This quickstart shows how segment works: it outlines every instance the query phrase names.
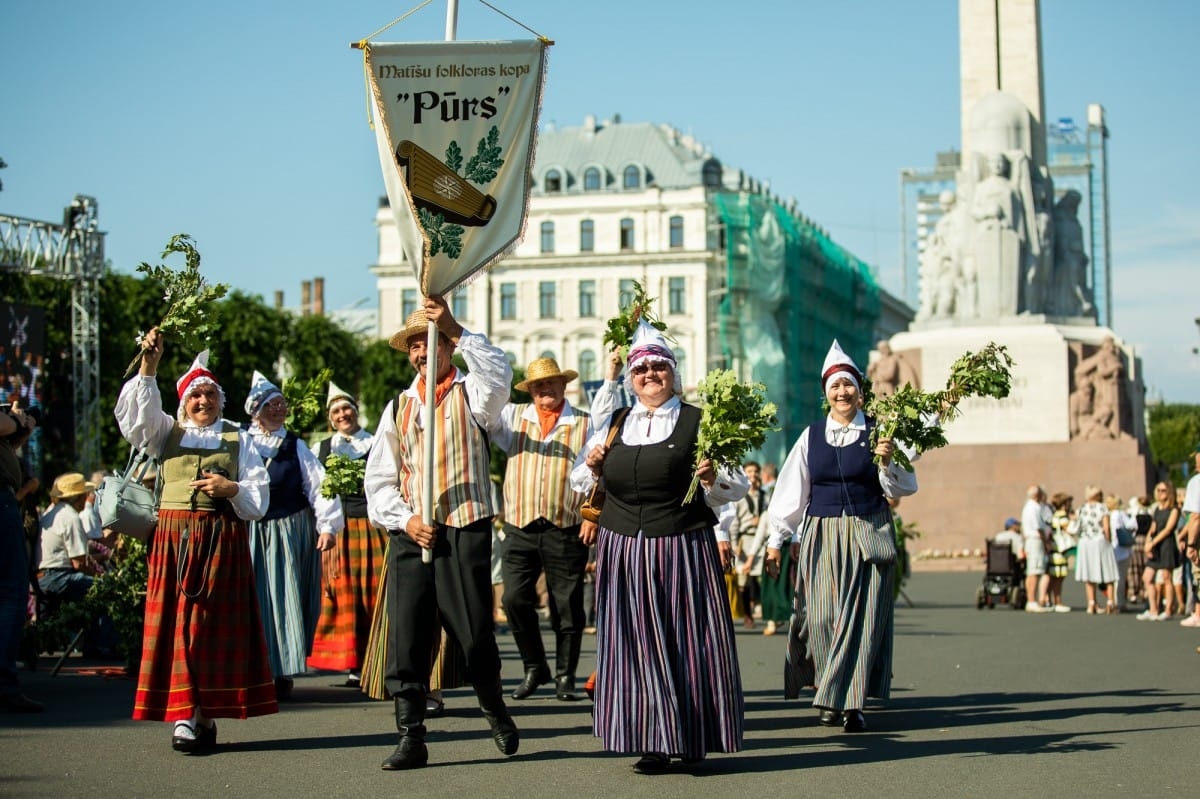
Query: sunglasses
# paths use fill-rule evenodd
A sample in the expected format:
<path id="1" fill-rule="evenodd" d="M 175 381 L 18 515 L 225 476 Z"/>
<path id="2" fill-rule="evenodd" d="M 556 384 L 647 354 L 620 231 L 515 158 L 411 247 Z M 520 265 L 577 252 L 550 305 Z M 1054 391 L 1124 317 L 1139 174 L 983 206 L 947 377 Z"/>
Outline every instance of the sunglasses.
<path id="1" fill-rule="evenodd" d="M 665 361 L 654 361 L 650 362 L 643 362 L 630 369 L 631 375 L 638 376 L 643 375 L 652 370 L 656 372 L 667 372 L 670 368 L 670 364 Z"/>

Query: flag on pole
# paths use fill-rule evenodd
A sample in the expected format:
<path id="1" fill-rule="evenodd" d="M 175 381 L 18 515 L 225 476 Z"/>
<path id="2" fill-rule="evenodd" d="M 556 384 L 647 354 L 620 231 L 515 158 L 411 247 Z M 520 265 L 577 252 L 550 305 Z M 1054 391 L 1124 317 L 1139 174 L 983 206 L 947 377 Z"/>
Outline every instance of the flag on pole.
<path id="1" fill-rule="evenodd" d="M 365 56 L 376 136 L 382 170 L 403 253 L 412 264 L 423 296 L 444 295 L 506 255 L 520 238 L 525 224 L 548 41 L 535 40 L 496 42 L 460 41 L 368 44 Z"/>

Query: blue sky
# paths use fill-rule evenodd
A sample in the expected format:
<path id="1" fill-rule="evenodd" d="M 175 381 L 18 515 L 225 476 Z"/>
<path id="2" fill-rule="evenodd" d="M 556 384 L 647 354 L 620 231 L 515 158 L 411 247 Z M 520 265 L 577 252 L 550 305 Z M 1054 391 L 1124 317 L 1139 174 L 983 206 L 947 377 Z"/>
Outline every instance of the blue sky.
<path id="1" fill-rule="evenodd" d="M 270 299 L 278 288 L 295 304 L 301 280 L 324 275 L 330 308 L 377 301 L 369 266 L 377 255 L 373 216 L 383 188 L 372 134 L 367 126 L 360 55 L 348 46 L 415 6 L 418 2 L 263 0 L 61 2 L 11 2 L 0 7 L 0 155 L 9 165 L 1 173 L 0 212 L 56 222 L 75 193 L 96 196 L 111 261 L 122 272 L 156 258 L 171 234 L 188 231 L 198 240 L 206 275 Z M 936 151 L 959 146 L 957 0 L 760 0 L 738 4 L 701 0 L 500 0 L 493 4 L 554 41 L 541 121 L 578 126 L 586 115 L 668 123 L 706 143 L 721 160 L 767 182 L 852 252 L 877 267 L 885 288 L 900 293 L 899 170 L 931 165 Z M 1200 247 L 1200 174 L 1194 146 L 1198 124 L 1194 81 L 1200 74 L 1200 3 L 1188 1 L 1042 0 L 1046 117 L 1084 120 L 1087 103 L 1102 103 L 1108 114 L 1115 330 L 1141 354 L 1151 394 L 1173 402 L 1200 402 L 1200 369 L 1196 262 Z M 460 0 L 459 39 L 525 38 L 525 31 L 474 0 Z M 377 39 L 414 41 L 444 38 L 446 0 L 437 0 Z"/>

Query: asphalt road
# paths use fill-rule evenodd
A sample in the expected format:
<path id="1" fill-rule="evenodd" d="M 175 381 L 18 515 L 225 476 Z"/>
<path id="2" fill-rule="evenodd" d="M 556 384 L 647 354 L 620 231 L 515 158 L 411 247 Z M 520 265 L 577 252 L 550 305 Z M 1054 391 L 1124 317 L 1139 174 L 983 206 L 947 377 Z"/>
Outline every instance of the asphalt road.
<path id="1" fill-rule="evenodd" d="M 523 736 L 519 754 L 507 760 L 494 749 L 469 690 L 448 692 L 447 717 L 429 722 L 430 766 L 413 772 L 381 772 L 379 764 L 396 743 L 391 705 L 362 699 L 331 674 L 312 674 L 296 680 L 296 698 L 277 715 L 246 721 L 219 721 L 220 751 L 201 758 L 171 751 L 169 725 L 130 721 L 133 682 L 105 676 L 104 665 L 73 658 L 64 673 L 22 672 L 24 690 L 48 705 L 40 716 L 0 715 L 0 797 L 304 797 L 422 796 L 513 797 L 844 797 L 1021 797 L 1200 796 L 1200 762 L 1195 749 L 1200 730 L 1200 632 L 1171 622 L 1138 622 L 1131 614 L 1092 617 L 1080 611 L 1082 588 L 1068 579 L 1067 600 L 1078 607 L 1074 613 L 1036 615 L 1004 609 L 976 611 L 974 601 L 981 573 L 917 573 L 906 591 L 915 606 L 898 609 L 893 696 L 886 706 L 868 707 L 869 734 L 851 735 L 818 726 L 810 705 L 781 699 L 782 637 L 738 629 L 737 641 L 747 697 L 744 752 L 712 756 L 695 772 L 641 777 L 630 770 L 635 756 L 604 753 L 591 733 L 590 702 L 560 703 L 549 697 L 509 703 Z M 501 638 L 507 689 L 514 687 L 522 671 L 510 637 Z M 581 672 L 591 670 L 595 639 L 586 640 Z"/>

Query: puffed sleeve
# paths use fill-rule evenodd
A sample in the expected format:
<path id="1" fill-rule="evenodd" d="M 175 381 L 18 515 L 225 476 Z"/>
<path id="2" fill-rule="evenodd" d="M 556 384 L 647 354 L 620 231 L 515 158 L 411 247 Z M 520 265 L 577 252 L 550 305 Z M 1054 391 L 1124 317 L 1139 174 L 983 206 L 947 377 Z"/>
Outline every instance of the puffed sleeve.
<path id="1" fill-rule="evenodd" d="M 121 434 L 134 447 L 146 450 L 153 457 L 160 456 L 175 422 L 162 408 L 161 396 L 154 376 L 136 375 L 122 386 L 114 411 Z"/>
<path id="2" fill-rule="evenodd" d="M 336 534 L 344 530 L 345 524 L 341 502 L 339 497 L 327 498 L 321 495 L 321 487 L 325 474 L 324 468 L 309 448 L 301 445 L 297 446 L 305 494 L 314 510 L 318 533 L 327 533 Z"/>
<path id="3" fill-rule="evenodd" d="M 270 489 L 268 473 L 250 435 L 244 431 L 239 431 L 239 454 L 238 477 L 239 492 L 230 500 L 234 511 L 240 518 L 249 521 L 260 520 L 268 510 Z"/>
<path id="4" fill-rule="evenodd" d="M 812 428 L 806 428 L 797 439 L 780 470 L 768 509 L 770 528 L 767 547 L 773 549 L 780 549 L 784 543 L 797 540 L 797 533 L 803 526 L 811 488 L 810 475 L 808 469 L 808 438 Z"/>
<path id="5" fill-rule="evenodd" d="M 458 341 L 458 350 L 462 355 L 469 369 L 465 382 L 471 413 L 482 428 L 489 429 L 497 423 L 508 400 L 512 376 L 512 369 L 503 351 L 494 345 L 483 335 L 465 331 Z"/>

